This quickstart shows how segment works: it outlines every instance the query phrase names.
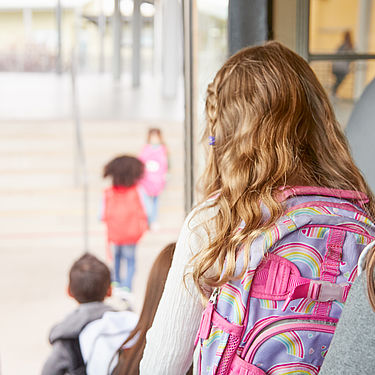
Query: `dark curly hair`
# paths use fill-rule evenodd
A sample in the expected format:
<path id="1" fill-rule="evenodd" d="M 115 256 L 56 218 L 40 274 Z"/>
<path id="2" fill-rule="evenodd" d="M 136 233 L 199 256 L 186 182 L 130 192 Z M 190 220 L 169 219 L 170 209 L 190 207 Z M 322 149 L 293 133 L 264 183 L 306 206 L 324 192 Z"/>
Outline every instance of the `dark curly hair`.
<path id="1" fill-rule="evenodd" d="M 112 177 L 112 185 L 116 187 L 121 186 L 125 187 L 129 187 L 135 185 L 142 176 L 144 172 L 144 165 L 140 160 L 135 157 L 124 155 L 115 158 L 106 164 L 103 170 L 103 177 Z"/>

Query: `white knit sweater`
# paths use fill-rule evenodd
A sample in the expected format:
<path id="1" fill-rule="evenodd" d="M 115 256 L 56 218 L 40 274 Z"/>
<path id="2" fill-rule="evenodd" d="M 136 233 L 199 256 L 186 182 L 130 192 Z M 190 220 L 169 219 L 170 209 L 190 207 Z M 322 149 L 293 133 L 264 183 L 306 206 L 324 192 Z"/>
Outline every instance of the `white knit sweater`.
<path id="1" fill-rule="evenodd" d="M 200 214 L 194 216 L 195 210 L 186 219 L 180 234 L 177 244 L 171 268 L 169 272 L 164 291 L 154 321 L 153 325 L 147 334 L 147 340 L 143 358 L 140 365 L 140 375 L 184 375 L 189 369 L 193 360 L 194 340 L 199 326 L 201 315 L 204 309 L 199 293 L 190 276 L 186 278 L 186 288 L 183 281 L 185 274 L 190 270 L 186 268 L 191 257 L 207 243 L 207 235 L 201 224 L 203 219 L 205 221 L 216 214 L 217 208 L 210 208 L 205 210 Z"/>

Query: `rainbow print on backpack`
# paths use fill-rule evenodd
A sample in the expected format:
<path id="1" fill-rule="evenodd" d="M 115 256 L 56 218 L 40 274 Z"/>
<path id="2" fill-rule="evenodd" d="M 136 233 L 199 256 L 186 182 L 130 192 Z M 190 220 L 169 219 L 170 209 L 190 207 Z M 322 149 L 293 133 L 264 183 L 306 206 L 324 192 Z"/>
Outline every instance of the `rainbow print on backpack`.
<path id="1" fill-rule="evenodd" d="M 285 213 L 270 230 L 252 244 L 251 253 L 263 252 L 265 256 L 256 267 L 247 269 L 242 279 L 229 282 L 214 291 L 203 315 L 196 342 L 199 347 L 198 373 L 202 375 L 268 375 L 301 374 L 314 375 L 318 374 L 328 349 L 349 290 L 357 274 L 357 261 L 364 247 L 375 238 L 375 227 L 361 206 L 368 201 L 365 195 L 357 192 L 311 187 L 293 187 L 282 191 L 280 198 L 285 203 Z M 238 257 L 237 271 L 242 270 L 241 257 Z"/>

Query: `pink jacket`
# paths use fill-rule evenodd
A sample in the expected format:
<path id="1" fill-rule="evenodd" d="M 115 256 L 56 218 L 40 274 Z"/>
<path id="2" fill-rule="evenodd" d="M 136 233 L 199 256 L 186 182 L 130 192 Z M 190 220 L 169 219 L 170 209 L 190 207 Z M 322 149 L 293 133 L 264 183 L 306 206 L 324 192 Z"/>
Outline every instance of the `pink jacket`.
<path id="1" fill-rule="evenodd" d="M 164 145 L 156 145 L 146 144 L 143 148 L 138 158 L 145 164 L 145 172 L 143 177 L 140 183 L 143 187 L 148 195 L 153 196 L 157 196 L 161 193 L 164 188 L 166 180 L 166 176 L 168 169 L 168 163 L 167 150 Z"/>

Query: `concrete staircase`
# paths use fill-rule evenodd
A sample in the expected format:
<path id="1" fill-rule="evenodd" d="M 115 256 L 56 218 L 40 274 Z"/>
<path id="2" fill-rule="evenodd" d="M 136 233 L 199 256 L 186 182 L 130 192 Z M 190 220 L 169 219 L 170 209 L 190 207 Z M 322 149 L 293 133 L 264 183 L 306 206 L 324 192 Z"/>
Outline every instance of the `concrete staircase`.
<path id="1" fill-rule="evenodd" d="M 71 121 L 0 121 L 0 288 L 2 297 L 0 327 L 0 355 L 3 374 L 38 374 L 49 350 L 47 338 L 50 327 L 74 307 L 75 303 L 66 296 L 67 274 L 70 264 L 83 252 L 82 225 L 83 205 L 82 188 L 74 186 L 74 130 Z M 183 217 L 183 137 L 182 124 L 174 122 L 159 124 L 155 123 L 120 121 L 91 121 L 83 121 L 83 131 L 87 158 L 90 189 L 89 194 L 89 249 L 100 258 L 105 259 L 105 230 L 98 218 L 102 190 L 105 185 L 101 178 L 101 170 L 104 163 L 114 156 L 123 153 L 137 154 L 144 142 L 148 126 L 157 126 L 162 128 L 170 152 L 171 170 L 166 190 L 161 197 L 160 208 L 160 230 L 155 233 L 148 233 L 139 244 L 137 255 L 137 270 L 135 282 L 136 298 L 136 310 L 142 306 L 145 285 L 149 270 L 155 257 L 164 245 L 176 240 Z"/>

